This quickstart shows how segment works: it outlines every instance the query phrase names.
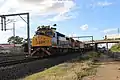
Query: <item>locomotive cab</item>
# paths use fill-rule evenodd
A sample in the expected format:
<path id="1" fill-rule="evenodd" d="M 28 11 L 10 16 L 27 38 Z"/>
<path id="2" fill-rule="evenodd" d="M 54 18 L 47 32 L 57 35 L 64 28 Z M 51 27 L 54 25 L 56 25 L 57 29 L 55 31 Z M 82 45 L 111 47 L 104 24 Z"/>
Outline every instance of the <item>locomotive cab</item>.
<path id="1" fill-rule="evenodd" d="M 44 47 L 47 46 L 45 47 L 52 46 L 51 40 L 52 42 L 52 37 L 55 35 L 54 32 L 53 28 L 51 28 L 48 26 L 46 27 L 38 27 L 38 28 L 33 38 L 32 39 L 32 47 L 39 47 L 37 46 L 42 47 Z"/>

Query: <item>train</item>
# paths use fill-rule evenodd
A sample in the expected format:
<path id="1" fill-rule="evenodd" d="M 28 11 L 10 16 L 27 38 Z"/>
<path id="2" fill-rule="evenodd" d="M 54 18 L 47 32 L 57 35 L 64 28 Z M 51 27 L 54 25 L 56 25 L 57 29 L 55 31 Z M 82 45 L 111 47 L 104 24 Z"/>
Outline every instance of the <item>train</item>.
<path id="1" fill-rule="evenodd" d="M 84 42 L 77 40 L 73 39 L 72 37 L 68 37 L 65 35 L 57 31 L 56 32 L 56 28 L 50 26 L 46 26 L 42 25 L 44 26 L 39 26 L 36 31 L 34 35 L 31 40 L 31 54 L 32 56 L 36 55 L 34 56 L 39 56 L 41 57 L 54 55 L 59 54 L 71 53 L 76 52 L 82 52 L 80 53 L 91 50 L 92 48 L 93 47 L 88 44 L 85 44 Z M 26 46 L 24 43 L 25 48 L 24 46 L 24 51 L 27 52 L 28 52 L 28 48 L 26 43 Z"/>

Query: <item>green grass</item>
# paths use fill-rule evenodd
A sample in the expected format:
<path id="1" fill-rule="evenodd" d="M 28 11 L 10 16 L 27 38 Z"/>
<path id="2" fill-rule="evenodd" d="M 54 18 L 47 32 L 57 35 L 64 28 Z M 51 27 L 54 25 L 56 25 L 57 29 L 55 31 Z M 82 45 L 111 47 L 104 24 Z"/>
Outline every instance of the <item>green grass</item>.
<path id="1" fill-rule="evenodd" d="M 113 52 L 120 52 L 120 44 L 116 44 L 112 46 L 110 50 Z"/>
<path id="2" fill-rule="evenodd" d="M 86 55 L 84 58 L 78 57 L 76 58 L 61 64 L 55 66 L 51 68 L 47 69 L 44 71 L 28 76 L 23 79 L 24 80 L 80 80 L 84 77 L 86 76 L 93 75 L 95 74 L 97 70 L 96 71 L 96 67 L 100 66 L 99 65 L 92 61 L 91 58 L 94 58 L 99 56 L 94 56 L 99 53 L 93 52 L 89 52 L 92 54 L 88 54 L 87 58 Z"/>

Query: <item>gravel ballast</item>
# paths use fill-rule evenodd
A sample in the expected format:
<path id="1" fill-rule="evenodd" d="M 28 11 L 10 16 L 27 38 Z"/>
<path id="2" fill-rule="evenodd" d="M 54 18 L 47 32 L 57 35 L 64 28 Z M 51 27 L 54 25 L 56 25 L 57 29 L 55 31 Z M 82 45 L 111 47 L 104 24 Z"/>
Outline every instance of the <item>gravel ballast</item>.
<path id="1" fill-rule="evenodd" d="M 63 56 L 60 56 L 49 58 L 42 59 L 35 61 L 32 62 L 19 64 L 11 66 L 5 67 L 0 67 L 0 80 L 12 80 L 16 79 L 14 80 L 18 79 L 22 79 L 24 77 L 32 74 L 35 73 L 45 70 L 47 68 L 49 68 L 53 66 L 63 62 L 69 60 L 73 58 L 77 58 L 75 57 L 80 56 L 82 55 L 79 53 L 74 53 L 72 54 L 67 55 Z"/>

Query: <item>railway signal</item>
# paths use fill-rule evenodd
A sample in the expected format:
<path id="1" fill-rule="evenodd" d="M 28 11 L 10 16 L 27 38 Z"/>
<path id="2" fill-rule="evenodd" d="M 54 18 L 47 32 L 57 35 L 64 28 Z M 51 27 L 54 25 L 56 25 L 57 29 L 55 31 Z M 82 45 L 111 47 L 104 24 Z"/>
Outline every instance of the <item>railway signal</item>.
<path id="1" fill-rule="evenodd" d="M 1 17 L 1 29 L 3 32 L 3 17 Z"/>
<path id="2" fill-rule="evenodd" d="M 1 16 L 1 30 L 4 31 L 2 30 L 6 31 L 6 17 L 5 16 Z"/>
<path id="3" fill-rule="evenodd" d="M 4 29 L 6 32 L 6 17 L 4 17 Z"/>

